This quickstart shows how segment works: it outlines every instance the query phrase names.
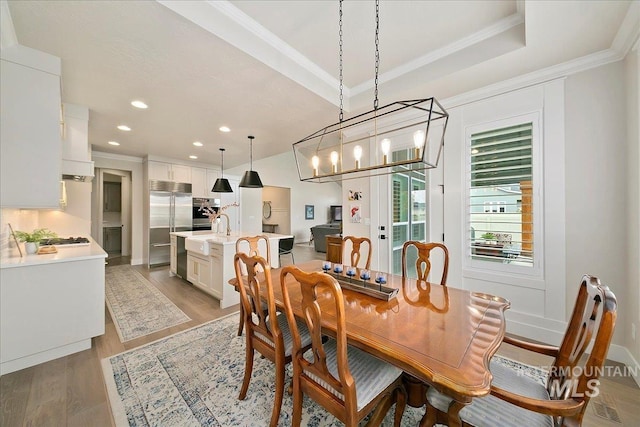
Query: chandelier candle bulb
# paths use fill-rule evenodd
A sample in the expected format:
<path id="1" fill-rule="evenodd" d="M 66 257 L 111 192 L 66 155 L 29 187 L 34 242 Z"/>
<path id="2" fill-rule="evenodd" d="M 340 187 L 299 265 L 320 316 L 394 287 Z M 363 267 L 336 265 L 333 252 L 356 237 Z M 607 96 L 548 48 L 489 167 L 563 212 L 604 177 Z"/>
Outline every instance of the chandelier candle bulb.
<path id="1" fill-rule="evenodd" d="M 313 173 L 314 177 L 318 176 L 319 161 L 319 157 L 316 155 L 314 155 L 312 159 L 313 171 Z"/>
<path id="2" fill-rule="evenodd" d="M 332 151 L 330 155 L 332 166 L 332 173 L 336 174 L 337 172 L 337 164 L 339 157 L 339 156 L 337 151 Z"/>
<path id="3" fill-rule="evenodd" d="M 415 158 L 420 158 L 420 150 L 424 145 L 425 134 L 423 131 L 419 130 L 415 132 L 414 131 L 413 137 L 415 149 Z"/>
<path id="4" fill-rule="evenodd" d="M 383 153 L 383 163 L 384 165 L 388 164 L 388 155 L 390 150 L 390 146 L 391 142 L 388 138 L 384 138 L 381 142 L 381 149 Z"/>
<path id="5" fill-rule="evenodd" d="M 354 148 L 355 168 L 358 169 L 360 168 L 360 162 L 362 155 L 362 147 L 358 145 L 357 144 Z"/>

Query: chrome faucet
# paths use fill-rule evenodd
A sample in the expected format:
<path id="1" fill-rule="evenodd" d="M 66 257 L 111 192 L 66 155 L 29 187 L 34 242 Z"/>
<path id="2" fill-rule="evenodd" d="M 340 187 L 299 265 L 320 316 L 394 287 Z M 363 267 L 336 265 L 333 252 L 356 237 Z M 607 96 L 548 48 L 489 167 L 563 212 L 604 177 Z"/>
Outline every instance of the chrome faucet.
<path id="1" fill-rule="evenodd" d="M 225 217 L 226 219 L 227 226 L 226 231 L 226 235 L 229 236 L 230 236 L 231 229 L 230 228 L 230 223 L 228 215 L 223 213 L 218 214 L 219 217 Z"/>

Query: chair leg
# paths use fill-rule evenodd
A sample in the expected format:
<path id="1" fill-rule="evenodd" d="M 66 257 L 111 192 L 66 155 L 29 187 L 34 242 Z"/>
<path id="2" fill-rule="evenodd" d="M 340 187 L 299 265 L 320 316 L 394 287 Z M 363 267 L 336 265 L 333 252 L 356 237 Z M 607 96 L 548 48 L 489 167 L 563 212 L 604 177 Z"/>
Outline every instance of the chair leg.
<path id="1" fill-rule="evenodd" d="M 294 380 L 293 399 L 293 406 L 292 427 L 300 427 L 301 423 L 302 413 L 302 406 L 303 396 L 299 381 Z"/>
<path id="2" fill-rule="evenodd" d="M 284 361 L 280 357 L 276 356 L 276 385 L 274 405 L 271 418 L 270 427 L 275 427 L 277 426 L 281 410 L 281 407 L 283 399 L 285 380 L 285 370 Z"/>
<path id="3" fill-rule="evenodd" d="M 238 400 L 244 400 L 246 396 L 251 378 L 252 372 L 254 355 L 254 351 L 251 344 L 251 338 L 247 335 L 246 355 L 245 360 L 245 371 L 244 375 L 243 382 L 239 396 Z"/>
<path id="4" fill-rule="evenodd" d="M 244 311 L 242 303 L 240 305 L 240 318 L 239 325 L 238 329 L 237 336 L 241 336 L 243 331 L 244 325 Z"/>
<path id="5" fill-rule="evenodd" d="M 399 387 L 395 390 L 396 396 L 396 407 L 394 417 L 394 427 L 400 427 L 401 422 L 403 414 L 405 410 L 407 401 L 407 395 L 406 391 L 403 387 Z"/>
<path id="6" fill-rule="evenodd" d="M 437 420 L 437 414 L 438 410 L 434 407 L 427 401 L 426 406 L 425 413 L 419 424 L 420 427 L 430 427 L 434 426 Z"/>

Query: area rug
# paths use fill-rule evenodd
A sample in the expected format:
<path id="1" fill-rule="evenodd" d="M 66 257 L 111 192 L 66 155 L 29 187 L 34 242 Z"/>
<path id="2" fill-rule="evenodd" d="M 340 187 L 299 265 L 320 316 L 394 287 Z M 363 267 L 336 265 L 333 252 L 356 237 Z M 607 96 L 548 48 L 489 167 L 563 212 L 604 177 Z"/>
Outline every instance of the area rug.
<path id="1" fill-rule="evenodd" d="M 145 278 L 130 266 L 124 265 L 120 266 L 106 267 L 105 272 L 106 279 L 105 284 L 106 300 L 108 308 L 115 325 L 119 337 L 122 342 L 128 341 L 192 320 Z"/>
<path id="2" fill-rule="evenodd" d="M 102 360 L 102 365 L 113 415 L 117 426 L 244 426 L 251 427 L 269 425 L 275 391 L 275 377 L 273 365 L 269 360 L 255 356 L 252 378 L 245 401 L 237 400 L 244 373 L 245 336 L 237 337 L 238 313 L 187 330 L 146 345 Z M 305 397 L 303 404 L 303 414 L 302 425 L 321 427 L 344 425 L 314 402 Z M 292 397 L 285 393 L 278 426 L 290 426 L 292 419 Z M 402 426 L 416 426 L 424 413 L 424 408 L 407 407 L 402 420 Z M 387 415 L 383 426 L 393 425 L 393 407 Z M 287 381 L 291 379 L 292 372 L 291 365 L 287 365 Z"/>

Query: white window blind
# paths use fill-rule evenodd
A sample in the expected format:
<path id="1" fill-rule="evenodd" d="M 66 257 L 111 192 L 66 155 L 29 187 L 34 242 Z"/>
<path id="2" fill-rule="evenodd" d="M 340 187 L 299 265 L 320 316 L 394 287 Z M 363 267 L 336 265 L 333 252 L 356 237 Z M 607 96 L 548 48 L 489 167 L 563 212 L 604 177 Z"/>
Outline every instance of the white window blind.
<path id="1" fill-rule="evenodd" d="M 533 266 L 533 205 L 532 201 L 533 187 L 533 156 L 532 135 L 533 123 L 529 122 L 475 133 L 470 136 L 470 156 L 468 213 L 469 217 L 469 242 L 470 256 L 474 259 L 490 262 L 511 263 L 526 266 Z"/>

